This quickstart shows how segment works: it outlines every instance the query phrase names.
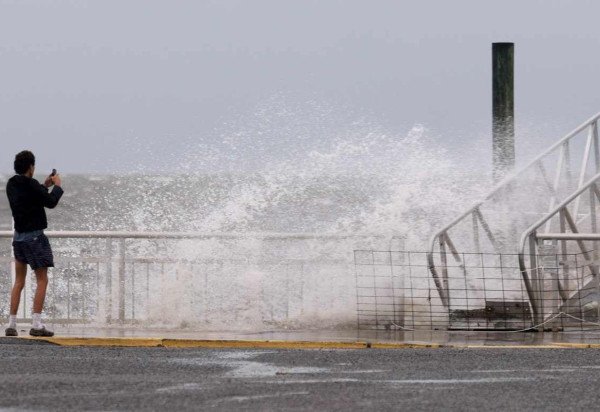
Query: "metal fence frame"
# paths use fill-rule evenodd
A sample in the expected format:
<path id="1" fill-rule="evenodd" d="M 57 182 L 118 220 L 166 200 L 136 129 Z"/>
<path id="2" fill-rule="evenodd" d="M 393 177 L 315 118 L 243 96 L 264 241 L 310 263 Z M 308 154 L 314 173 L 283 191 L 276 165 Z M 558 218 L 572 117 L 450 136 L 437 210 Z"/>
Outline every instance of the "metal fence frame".
<path id="1" fill-rule="evenodd" d="M 248 263 L 248 259 L 231 259 L 226 261 L 218 259 L 203 259 L 199 261 L 184 262 L 180 259 L 149 257 L 137 257 L 127 256 L 127 241 L 132 239 L 147 240 L 183 240 L 187 239 L 210 240 L 242 240 L 246 239 L 267 240 L 332 240 L 355 239 L 359 240 L 388 238 L 380 235 L 368 234 L 325 234 L 303 233 L 258 233 L 254 232 L 242 233 L 162 232 L 90 231 L 45 231 L 46 236 L 55 239 L 106 239 L 108 255 L 78 257 L 56 256 L 58 262 L 86 263 L 100 265 L 107 265 L 109 276 L 106 282 L 112 282 L 114 265 L 116 269 L 116 284 L 109 284 L 110 290 L 106 305 L 108 309 L 106 323 L 127 323 L 131 322 L 126 311 L 126 298 L 130 285 L 126 284 L 128 270 L 136 271 L 135 264 L 147 265 L 154 264 L 162 265 L 162 274 L 165 274 L 164 265 L 179 263 L 199 264 Z M 264 264 L 291 265 L 306 265 L 307 261 L 299 259 L 280 259 L 276 261 L 258 261 L 253 263 Z M 85 319 L 67 317 L 67 319 L 56 319 L 63 323 L 76 323 L 85 322 Z M 11 255 L 0 257 L 0 264 L 11 264 L 14 260 Z M 12 239 L 13 231 L 0 231 L 0 239 Z M 331 259 L 325 264 L 349 264 L 349 262 Z M 116 309 L 116 318 L 112 318 L 113 308 Z M 118 246 L 113 254 L 114 241 Z M 23 299 L 23 309 L 25 314 L 25 299 Z M 100 268 L 96 275 L 100 277 Z M 30 319 L 24 316 L 23 320 Z M 135 308 L 135 304 L 129 306 Z"/>
<path id="2" fill-rule="evenodd" d="M 572 179 L 576 178 L 576 192 L 586 189 L 585 180 L 589 165 L 592 165 L 595 180 L 600 172 L 600 144 L 598 132 L 598 122 L 600 118 L 600 112 L 591 117 L 531 161 L 525 166 L 501 181 L 479 201 L 432 236 L 429 247 L 428 256 L 429 269 L 439 295 L 444 304 L 448 306 L 447 275 L 448 256 L 460 263 L 460 256 L 463 251 L 458 250 L 449 233 L 451 229 L 463 222 L 470 220 L 472 224 L 472 235 L 474 244 L 479 245 L 481 232 L 489 240 L 494 253 L 507 253 L 500 246 L 493 232 L 481 211 L 481 207 L 485 202 L 493 199 L 511 184 L 515 182 L 526 172 L 530 170 L 537 170 L 541 173 L 548 195 L 548 217 L 561 207 L 555 208 L 557 202 L 565 203 L 558 198 L 557 191 L 561 176 L 565 174 Z M 571 159 L 571 150 L 570 146 L 573 139 L 586 129 L 588 131 L 583 152 L 582 162 L 576 175 L 572 173 L 570 165 Z M 552 179 L 548 174 L 543 161 L 554 154 L 558 154 L 555 174 Z M 544 219 L 545 227 L 537 226 L 536 231 L 550 231 L 549 219 Z M 573 209 L 573 215 L 577 215 L 579 208 L 579 197 L 574 195 L 576 200 Z M 532 299 L 535 292 L 531 289 L 531 282 L 526 281 Z M 436 265 L 435 256 L 440 258 L 440 265 Z M 467 252 L 482 251 L 480 250 L 468 250 Z M 526 278 L 527 272 L 523 272 Z"/>
<path id="3" fill-rule="evenodd" d="M 566 257 L 569 252 L 568 241 L 575 241 L 577 250 L 585 258 L 590 274 L 596 278 L 599 274 L 599 260 L 600 256 L 597 246 L 600 235 L 598 231 L 596 206 L 600 201 L 600 192 L 598 185 L 600 178 L 600 172 L 580 186 L 580 188 L 558 205 L 545 216 L 537 221 L 524 231 L 520 239 L 519 248 L 519 264 L 533 310 L 535 318 L 538 323 L 543 321 L 543 299 L 539 299 L 543 289 L 540 285 L 539 267 L 538 260 L 539 249 L 545 241 L 556 242 L 560 243 L 560 254 Z M 591 233 L 580 233 L 577 217 L 582 196 L 587 193 L 589 197 L 589 213 Z M 559 233 L 537 233 L 544 228 L 548 228 L 553 218 L 559 218 Z M 565 303 L 570 297 L 563 293 L 561 297 Z M 584 241 L 593 241 L 592 247 L 585 245 Z M 568 270 L 564 264 L 562 271 Z"/>

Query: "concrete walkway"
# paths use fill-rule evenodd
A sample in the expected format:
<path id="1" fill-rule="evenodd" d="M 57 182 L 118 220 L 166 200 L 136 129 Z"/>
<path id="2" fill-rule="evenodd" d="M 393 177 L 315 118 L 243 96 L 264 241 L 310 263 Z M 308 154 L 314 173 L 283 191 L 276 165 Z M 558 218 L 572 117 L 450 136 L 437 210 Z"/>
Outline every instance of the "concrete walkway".
<path id="1" fill-rule="evenodd" d="M 36 340 L 67 346 L 123 346 L 146 347 L 199 347 L 222 348 L 287 348 L 291 349 L 330 348 L 348 349 L 425 347 L 434 348 L 449 347 L 458 348 L 504 347 L 521 348 L 582 348 L 586 347 L 600 348 L 600 330 L 551 332 L 487 332 L 465 331 L 409 331 L 399 332 L 340 330 L 284 330 L 253 332 L 244 332 L 204 331 L 163 329 L 136 327 L 110 327 L 72 326 L 68 327 L 55 327 L 56 336 L 52 338 L 37 338 Z M 20 339 L 33 339 L 28 336 L 28 326 L 19 327 Z M 7 343 L 16 338 L 1 338 L 0 343 Z"/>

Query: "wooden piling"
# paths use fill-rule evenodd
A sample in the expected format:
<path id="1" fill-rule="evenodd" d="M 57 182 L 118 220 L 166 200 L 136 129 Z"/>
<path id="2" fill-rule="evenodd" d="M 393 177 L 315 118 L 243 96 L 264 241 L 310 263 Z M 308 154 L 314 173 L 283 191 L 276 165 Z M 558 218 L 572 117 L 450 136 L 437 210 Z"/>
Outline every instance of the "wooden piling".
<path id="1" fill-rule="evenodd" d="M 492 43 L 492 71 L 493 75 L 492 82 L 493 106 L 493 175 L 496 182 L 503 177 L 513 168 L 515 163 L 514 129 L 514 43 Z"/>

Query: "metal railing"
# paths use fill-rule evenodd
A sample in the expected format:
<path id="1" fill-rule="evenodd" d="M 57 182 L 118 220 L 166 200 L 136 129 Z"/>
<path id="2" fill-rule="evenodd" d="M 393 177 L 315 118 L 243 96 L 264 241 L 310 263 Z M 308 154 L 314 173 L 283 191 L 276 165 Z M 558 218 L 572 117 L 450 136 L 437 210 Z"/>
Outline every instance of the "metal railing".
<path id="1" fill-rule="evenodd" d="M 600 202 L 600 191 L 598 185 L 600 181 L 600 172 L 590 179 L 543 217 L 537 221 L 524 231 L 519 242 L 519 265 L 531 304 L 536 322 L 541 323 L 546 318 L 555 314 L 561 310 L 562 305 L 577 295 L 581 290 L 573 290 L 569 287 L 570 277 L 570 266 L 567 258 L 574 249 L 584 257 L 587 281 L 596 281 L 599 271 L 599 259 L 598 242 L 600 236 L 598 232 L 597 211 L 597 206 Z M 543 295 L 545 291 L 543 277 L 540 272 L 539 256 L 540 247 L 552 248 L 551 253 L 559 257 L 558 264 L 561 273 L 557 273 L 556 281 L 560 305 L 544 309 L 544 300 Z M 541 229 L 552 227 L 558 225 L 560 232 L 550 233 L 540 233 Z M 581 205 L 587 206 L 588 213 L 581 214 Z M 585 241 L 591 241 L 592 245 L 586 245 Z M 582 285 L 585 289 L 589 289 L 589 285 Z M 574 246 L 568 243 L 570 241 L 575 242 Z M 546 246 L 542 243 L 551 243 Z"/>
<path id="2" fill-rule="evenodd" d="M 50 238 L 93 239 L 197 239 L 201 240 L 212 239 L 224 240 L 231 239 L 235 240 L 244 239 L 273 240 L 291 239 L 296 240 L 305 240 L 316 239 L 325 240 L 359 238 L 382 238 L 383 236 L 375 234 L 335 234 L 293 233 L 251 232 L 242 232 L 238 233 L 234 232 L 212 232 L 208 233 L 202 232 L 157 232 L 113 231 L 45 231 L 46 236 Z M 13 238 L 13 232 L 11 231 L 0 231 L 0 238 Z"/>
<path id="3" fill-rule="evenodd" d="M 243 325 L 255 321 L 263 325 L 276 324 L 309 323 L 315 314 L 334 308 L 336 312 L 347 312 L 351 323 L 354 304 L 351 292 L 344 301 L 337 296 L 340 290 L 350 290 L 353 283 L 349 256 L 352 246 L 390 240 L 379 235 L 365 234 L 260 233 L 129 232 L 69 231 L 45 231 L 47 237 L 52 238 L 56 267 L 50 271 L 50 281 L 45 311 L 49 319 L 57 323 L 130 323 L 149 322 L 155 325 L 173 317 L 167 313 L 189 312 L 189 316 L 183 314 L 184 323 L 214 325 L 221 318 L 225 323 L 239 320 Z M 7 244 L 0 259 L 0 272 L 14 273 L 13 259 L 10 255 L 9 241 L 14 234 L 9 231 L 0 231 L 0 239 Z M 10 274 L 1 279 L 0 317 L 7 316 L 11 279 Z M 29 277 L 18 317 L 28 319 L 35 281 Z M 348 241 L 348 248 L 339 247 Z"/>
<path id="4" fill-rule="evenodd" d="M 580 125 L 518 171 L 508 176 L 500 182 L 478 202 L 437 232 L 431 239 L 427 256 L 429 269 L 442 303 L 449 308 L 451 298 L 448 293 L 448 259 L 453 259 L 457 264 L 461 265 L 461 253 L 465 252 L 514 253 L 522 228 L 530 225 L 531 221 L 552 212 L 557 204 L 584 185 L 587 176 L 600 172 L 600 148 L 598 138 L 598 113 Z M 578 148 L 574 147 L 574 140 L 587 130 L 583 146 Z M 579 148 L 581 162 L 574 167 L 572 153 Z M 576 220 L 579 210 L 579 200 L 575 201 L 572 212 Z M 552 221 L 547 219 L 543 230 L 548 232 L 552 230 Z"/>

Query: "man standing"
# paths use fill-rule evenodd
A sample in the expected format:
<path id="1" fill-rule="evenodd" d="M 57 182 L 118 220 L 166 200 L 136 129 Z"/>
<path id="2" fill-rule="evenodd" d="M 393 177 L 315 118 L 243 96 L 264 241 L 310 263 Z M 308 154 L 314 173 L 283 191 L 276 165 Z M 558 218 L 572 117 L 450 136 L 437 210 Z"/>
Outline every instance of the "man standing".
<path id="1" fill-rule="evenodd" d="M 43 308 L 48 280 L 48 267 L 54 267 L 53 256 L 48 238 L 44 235 L 43 230 L 47 228 L 47 220 L 44 207 L 54 208 L 63 194 L 60 175 L 54 173 L 47 177 L 43 185 L 33 178 L 35 170 L 35 157 L 31 151 L 22 151 L 15 156 L 14 168 L 16 175 L 9 179 L 6 190 L 14 221 L 15 232 L 12 245 L 14 250 L 16 275 L 11 297 L 9 324 L 6 330 L 6 336 L 18 336 L 16 325 L 16 319 L 22 290 L 25 285 L 28 264 L 35 271 L 37 283 L 33 306 L 33 323 L 30 332 L 30 336 L 51 336 L 55 334 L 46 328 L 41 321 L 41 313 Z M 48 191 L 49 186 L 54 186 L 52 191 Z"/>

